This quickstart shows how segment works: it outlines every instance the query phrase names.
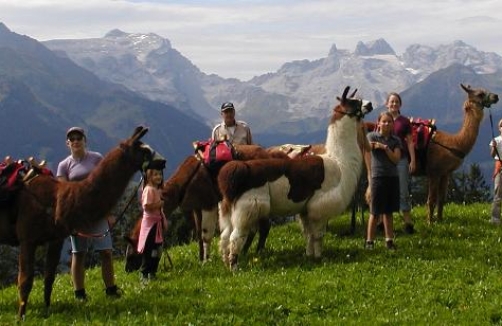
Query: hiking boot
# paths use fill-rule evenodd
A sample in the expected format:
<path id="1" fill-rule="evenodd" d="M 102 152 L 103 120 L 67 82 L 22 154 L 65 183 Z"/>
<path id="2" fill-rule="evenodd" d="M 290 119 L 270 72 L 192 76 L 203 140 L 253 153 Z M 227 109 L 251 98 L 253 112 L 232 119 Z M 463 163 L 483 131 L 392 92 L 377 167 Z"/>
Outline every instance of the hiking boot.
<path id="1" fill-rule="evenodd" d="M 122 290 L 121 290 L 115 285 L 113 286 L 107 287 L 105 291 L 107 296 L 110 297 L 116 298 L 120 298 L 122 295 Z"/>
<path id="2" fill-rule="evenodd" d="M 79 301 L 83 302 L 87 301 L 87 297 L 85 289 L 81 289 L 79 290 L 75 290 L 74 293 L 75 299 Z"/>
<path id="3" fill-rule="evenodd" d="M 404 232 L 407 234 L 413 234 L 415 232 L 414 227 L 414 225 L 410 223 L 406 223 L 404 226 Z"/>
<path id="4" fill-rule="evenodd" d="M 396 250 L 397 248 L 394 243 L 393 240 L 388 240 L 387 242 L 386 240 L 386 245 L 387 249 L 392 250 Z"/>
<path id="5" fill-rule="evenodd" d="M 366 241 L 365 245 L 365 249 L 369 250 L 373 250 L 374 248 L 374 241 Z"/>

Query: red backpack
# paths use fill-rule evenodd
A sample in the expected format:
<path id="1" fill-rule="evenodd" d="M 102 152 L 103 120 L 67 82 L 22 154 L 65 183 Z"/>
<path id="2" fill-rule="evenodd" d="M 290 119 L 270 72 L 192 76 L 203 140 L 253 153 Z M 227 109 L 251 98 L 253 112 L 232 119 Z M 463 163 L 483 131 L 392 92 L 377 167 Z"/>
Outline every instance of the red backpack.
<path id="1" fill-rule="evenodd" d="M 233 146 L 230 141 L 226 140 L 209 140 L 207 141 L 197 141 L 193 143 L 193 144 L 197 158 L 203 162 L 209 169 L 215 169 L 220 168 L 224 164 L 229 161 L 233 160 L 235 157 L 235 150 Z"/>
<path id="2" fill-rule="evenodd" d="M 436 129 L 435 123 L 435 119 L 426 119 L 416 118 L 410 117 L 410 122 L 412 129 L 412 136 L 414 145 L 416 150 L 426 149 Z"/>
<path id="3" fill-rule="evenodd" d="M 21 161 L 7 163 L 5 162 L 0 162 L 0 201 L 5 201 L 11 198 L 12 194 L 17 190 L 21 188 L 22 184 L 22 180 L 28 171 L 28 167 Z"/>

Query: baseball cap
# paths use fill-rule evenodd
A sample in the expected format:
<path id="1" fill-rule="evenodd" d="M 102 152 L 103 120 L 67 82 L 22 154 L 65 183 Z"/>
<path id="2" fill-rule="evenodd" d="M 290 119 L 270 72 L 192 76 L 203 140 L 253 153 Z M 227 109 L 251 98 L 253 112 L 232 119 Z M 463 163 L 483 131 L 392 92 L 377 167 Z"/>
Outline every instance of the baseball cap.
<path id="1" fill-rule="evenodd" d="M 222 112 L 227 110 L 232 109 L 233 111 L 234 107 L 233 103 L 229 102 L 226 102 L 222 104 L 221 109 Z"/>
<path id="2" fill-rule="evenodd" d="M 70 127 L 66 133 L 66 137 L 68 138 L 70 134 L 74 133 L 78 133 L 82 135 L 83 137 L 87 137 L 86 136 L 84 129 L 80 127 Z"/>

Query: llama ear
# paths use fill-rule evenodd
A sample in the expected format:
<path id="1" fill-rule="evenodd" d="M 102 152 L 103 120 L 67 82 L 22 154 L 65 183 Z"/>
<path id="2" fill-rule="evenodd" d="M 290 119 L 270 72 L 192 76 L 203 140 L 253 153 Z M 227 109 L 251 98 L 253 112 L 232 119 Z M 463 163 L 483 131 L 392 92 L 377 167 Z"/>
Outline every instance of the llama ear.
<path id="1" fill-rule="evenodd" d="M 137 126 L 139 127 L 136 127 L 134 132 L 132 136 L 131 137 L 133 141 L 138 141 L 147 133 L 149 129 L 147 127 L 141 126 Z"/>
<path id="2" fill-rule="evenodd" d="M 461 83 L 460 85 L 464 91 L 466 91 L 468 94 L 471 90 L 470 85 L 465 86 Z"/>
<path id="3" fill-rule="evenodd" d="M 347 98 L 347 95 L 350 89 L 350 86 L 346 86 L 342 95 L 342 97 L 340 101 L 343 102 L 345 102 Z"/>

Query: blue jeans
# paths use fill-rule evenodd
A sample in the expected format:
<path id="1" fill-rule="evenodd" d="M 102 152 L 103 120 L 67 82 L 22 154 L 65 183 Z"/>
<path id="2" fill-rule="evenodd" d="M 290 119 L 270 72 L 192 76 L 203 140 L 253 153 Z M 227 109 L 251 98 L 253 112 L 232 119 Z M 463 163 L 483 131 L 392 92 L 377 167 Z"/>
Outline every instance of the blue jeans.
<path id="1" fill-rule="evenodd" d="M 502 189 L 502 178 L 501 173 L 497 173 L 495 176 L 494 181 L 494 188 L 492 205 L 491 214 L 493 220 L 500 220 L 501 215 L 501 211 Z"/>
<path id="2" fill-rule="evenodd" d="M 407 212 L 411 211 L 411 203 L 409 189 L 410 178 L 409 169 L 409 163 L 407 157 L 402 157 L 397 164 L 398 173 L 399 177 L 400 201 L 400 211 Z"/>

